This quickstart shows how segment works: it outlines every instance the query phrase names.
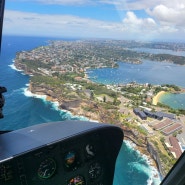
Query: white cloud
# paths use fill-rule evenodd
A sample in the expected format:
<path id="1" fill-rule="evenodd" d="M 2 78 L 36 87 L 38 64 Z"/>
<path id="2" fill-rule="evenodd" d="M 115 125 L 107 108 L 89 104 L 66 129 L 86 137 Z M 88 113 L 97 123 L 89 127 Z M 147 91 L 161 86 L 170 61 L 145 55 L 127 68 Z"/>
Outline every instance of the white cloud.
<path id="1" fill-rule="evenodd" d="M 151 18 L 137 18 L 137 16 L 133 13 L 135 12 L 127 12 L 126 18 L 123 19 L 123 23 L 127 28 L 128 26 L 128 29 L 133 31 L 134 32 L 142 32 L 140 31 L 148 32 L 149 30 L 151 31 L 156 28 L 157 25 L 156 25 L 155 21 Z"/>
<path id="2" fill-rule="evenodd" d="M 103 38 L 132 39 L 141 39 L 139 40 L 157 38 L 165 36 L 171 37 L 182 36 L 185 32 L 185 22 L 184 18 L 185 18 L 183 6 L 179 6 L 180 13 L 174 9 L 170 8 L 163 5 L 159 5 L 152 9 L 148 9 L 147 11 L 150 17 L 143 18 L 139 17 L 132 11 L 128 11 L 122 21 L 123 22 L 100 21 L 100 20 L 84 18 L 70 15 L 55 15 L 34 13 L 24 12 L 19 11 L 5 10 L 5 18 L 4 25 L 3 29 L 4 33 L 12 34 L 27 35 L 50 36 L 61 37 L 69 36 L 70 37 L 80 37 Z"/>
<path id="3" fill-rule="evenodd" d="M 181 7 L 181 8 L 185 6 L 185 1 L 183 0 L 100 0 L 99 3 L 105 4 L 109 4 L 116 5 L 117 9 L 120 10 L 125 10 L 129 11 L 134 10 L 141 10 L 153 8 L 161 4 L 162 4 L 168 7 L 172 8 Z"/>
<path id="4" fill-rule="evenodd" d="M 93 19 L 83 18 L 75 16 L 67 15 L 54 15 L 33 13 L 14 11 L 6 10 L 5 13 L 4 29 L 4 33 L 10 34 L 47 36 L 63 37 L 67 36 L 72 37 L 107 38 L 128 39 L 134 39 L 136 32 L 138 38 L 146 37 L 146 31 L 150 30 L 151 31 L 155 25 L 155 22 L 151 19 L 138 19 L 134 13 L 128 12 L 127 18 L 121 22 L 111 22 L 101 21 Z M 143 25 L 148 25 L 145 29 Z M 145 35 L 142 33 L 145 32 Z"/>
<path id="5" fill-rule="evenodd" d="M 178 12 L 170 10 L 171 16 L 165 16 L 169 14 L 169 9 L 165 9 L 165 11 L 163 10 L 156 11 L 152 12 L 155 14 L 156 12 L 156 16 L 154 16 L 151 11 L 151 17 L 145 18 L 141 18 L 137 17 L 135 13 L 131 11 L 127 12 L 126 16 L 123 20 L 123 24 L 129 36 L 134 37 L 141 40 L 163 39 L 177 39 L 181 40 L 184 38 L 185 32 L 185 28 L 184 23 L 185 25 L 184 15 L 183 20 L 181 17 L 184 13 L 184 11 L 178 13 Z M 157 14 L 159 16 L 160 20 L 156 18 Z M 180 17 L 179 13 L 180 14 L 182 15 Z M 180 19 L 178 20 L 175 19 Z"/>
<path id="6" fill-rule="evenodd" d="M 170 8 L 164 5 L 159 5 L 154 8 L 151 10 L 147 10 L 148 14 L 158 20 L 161 25 L 165 25 L 185 28 L 185 6 L 182 5 L 176 6 L 176 8 Z"/>
<path id="7" fill-rule="evenodd" d="M 182 36 L 184 36 L 185 32 L 185 1 L 183 0 L 133 0 L 129 1 L 129 0 L 124 1 L 120 0 L 116 0 L 116 7 L 118 11 L 123 18 L 123 22 L 131 28 L 133 29 L 129 29 L 134 32 L 135 31 L 140 30 L 137 32 L 145 31 L 145 32 L 149 31 L 150 32 L 156 36 L 168 35 L 170 37 L 174 37 L 174 35 L 178 36 L 178 34 Z M 140 18 L 136 16 L 136 14 L 134 14 L 135 10 L 141 10 L 146 12 L 145 17 L 149 17 L 147 18 L 142 18 L 142 15 L 139 14 Z M 125 17 L 125 15 L 121 13 L 124 10 L 129 10 Z M 111 0 L 101 0 L 104 2 L 111 2 Z"/>
<path id="8" fill-rule="evenodd" d="M 113 37 L 115 33 L 119 32 L 120 33 L 122 25 L 118 23 L 99 21 L 99 20 L 83 18 L 75 16 L 67 15 L 56 15 L 42 14 L 23 12 L 6 10 L 5 12 L 4 27 L 4 33 L 13 34 L 33 35 L 52 36 L 61 36 L 59 37 L 65 36 L 88 37 Z"/>

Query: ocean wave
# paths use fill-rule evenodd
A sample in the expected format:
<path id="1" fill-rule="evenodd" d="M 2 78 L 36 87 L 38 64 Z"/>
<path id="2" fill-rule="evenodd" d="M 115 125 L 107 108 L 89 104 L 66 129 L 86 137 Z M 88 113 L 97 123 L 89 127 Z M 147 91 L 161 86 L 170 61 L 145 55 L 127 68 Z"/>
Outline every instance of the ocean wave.
<path id="1" fill-rule="evenodd" d="M 160 174 L 158 170 L 153 166 L 152 167 L 152 162 L 150 158 L 147 156 L 143 154 L 138 150 L 136 150 L 136 146 L 133 142 L 126 140 L 124 142 L 129 150 L 134 150 L 138 156 L 138 158 L 137 162 L 133 162 L 128 165 L 132 168 L 130 169 L 136 169 L 134 170 L 140 171 L 147 175 L 148 176 L 147 185 L 159 185 L 162 179 Z"/>
<path id="2" fill-rule="evenodd" d="M 13 63 L 9 65 L 8 66 L 12 68 L 12 69 L 20 72 L 21 71 L 22 71 L 24 70 L 20 70 L 15 67 L 14 62 L 16 61 L 12 60 Z"/>
<path id="3" fill-rule="evenodd" d="M 126 140 L 124 140 L 124 142 L 127 146 L 129 149 L 135 149 L 136 145 L 136 144 L 130 141 Z"/>
<path id="4" fill-rule="evenodd" d="M 18 69 L 17 69 L 14 64 L 7 65 L 13 69 L 13 70 L 20 71 L 18 72 L 23 71 Z"/>
<path id="5" fill-rule="evenodd" d="M 151 166 L 150 167 L 150 176 L 148 180 L 147 181 L 147 185 L 159 185 L 161 183 L 162 179 L 161 175 L 160 174 L 155 167 Z"/>
<path id="6" fill-rule="evenodd" d="M 28 90 L 28 88 L 23 88 L 24 94 L 25 96 L 30 97 L 38 98 L 43 100 L 46 101 L 47 96 L 45 95 L 41 95 L 35 94 Z"/>
<path id="7" fill-rule="evenodd" d="M 19 72 L 23 72 L 20 74 L 25 75 L 27 75 L 22 71 L 24 70 L 20 70 L 16 68 L 14 64 L 8 65 L 10 67 L 14 70 Z"/>
<path id="8" fill-rule="evenodd" d="M 24 70 L 17 69 L 15 65 L 14 66 L 14 62 L 16 61 L 12 60 L 13 64 L 7 65 L 12 69 L 16 71 L 21 72 L 23 72 L 20 74 L 25 75 L 27 75 L 22 71 Z"/>
<path id="9" fill-rule="evenodd" d="M 65 120 L 68 119 L 66 120 L 77 119 L 83 121 L 91 121 L 98 122 L 95 120 L 90 120 L 87 118 L 83 116 L 77 116 L 73 115 L 70 111 L 64 110 L 59 108 L 59 102 L 55 101 L 54 102 L 50 101 L 47 100 L 47 96 L 45 95 L 41 95 L 35 94 L 28 90 L 28 88 L 22 88 L 23 92 L 24 95 L 28 97 L 39 98 L 37 99 L 42 99 L 43 102 L 47 104 L 48 103 L 50 103 L 52 107 L 52 109 L 58 111 L 62 118 Z M 29 86 L 29 84 L 26 84 L 26 86 Z"/>

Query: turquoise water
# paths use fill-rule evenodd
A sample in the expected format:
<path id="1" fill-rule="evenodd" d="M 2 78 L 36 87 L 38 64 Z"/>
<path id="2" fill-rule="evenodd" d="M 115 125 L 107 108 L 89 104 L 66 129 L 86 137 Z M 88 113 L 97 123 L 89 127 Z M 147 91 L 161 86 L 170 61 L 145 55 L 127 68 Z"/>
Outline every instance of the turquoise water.
<path id="1" fill-rule="evenodd" d="M 114 181 L 114 185 L 159 185 L 160 183 L 160 177 L 158 173 L 155 168 L 150 166 L 150 162 L 148 158 L 146 156 L 142 156 L 137 150 L 134 150 L 135 145 L 127 141 L 124 141 L 116 163 L 116 167 Z"/>
<path id="2" fill-rule="evenodd" d="M 181 94 L 165 94 L 160 97 L 159 102 L 160 102 L 169 106 L 175 109 L 185 109 L 185 93 Z"/>

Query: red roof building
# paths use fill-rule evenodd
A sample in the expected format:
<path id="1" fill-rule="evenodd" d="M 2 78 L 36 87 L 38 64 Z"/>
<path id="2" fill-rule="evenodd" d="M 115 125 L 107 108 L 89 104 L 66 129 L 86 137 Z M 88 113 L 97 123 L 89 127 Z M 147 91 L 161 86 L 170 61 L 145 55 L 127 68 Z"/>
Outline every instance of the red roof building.
<path id="1" fill-rule="evenodd" d="M 171 136 L 170 138 L 169 136 L 169 140 L 172 147 L 171 146 L 170 150 L 174 156 L 174 157 L 178 159 L 181 155 L 182 153 L 180 146 L 176 137 Z"/>

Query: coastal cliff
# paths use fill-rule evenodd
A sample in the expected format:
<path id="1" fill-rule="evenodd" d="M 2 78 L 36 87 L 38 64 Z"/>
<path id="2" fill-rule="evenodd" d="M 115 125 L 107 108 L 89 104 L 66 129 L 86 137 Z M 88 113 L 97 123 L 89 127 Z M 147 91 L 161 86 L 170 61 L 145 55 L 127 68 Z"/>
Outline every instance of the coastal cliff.
<path id="1" fill-rule="evenodd" d="M 65 96 L 66 93 L 65 88 L 61 88 L 60 90 L 45 84 L 36 84 L 32 82 L 30 82 L 28 90 L 32 93 L 38 95 L 46 95 L 46 100 L 53 102 L 58 102 L 59 106 L 59 109 L 70 111 L 73 115 L 82 116 L 86 117 L 91 120 L 96 120 L 100 122 L 111 123 L 115 120 L 115 116 L 113 111 L 109 109 L 110 110 L 108 110 L 99 103 L 92 100 L 87 97 L 84 96 L 83 98 L 79 96 L 75 97 L 75 93 L 71 91 L 69 92 L 73 93 L 72 96 Z M 83 94 L 83 92 L 80 93 Z"/>

